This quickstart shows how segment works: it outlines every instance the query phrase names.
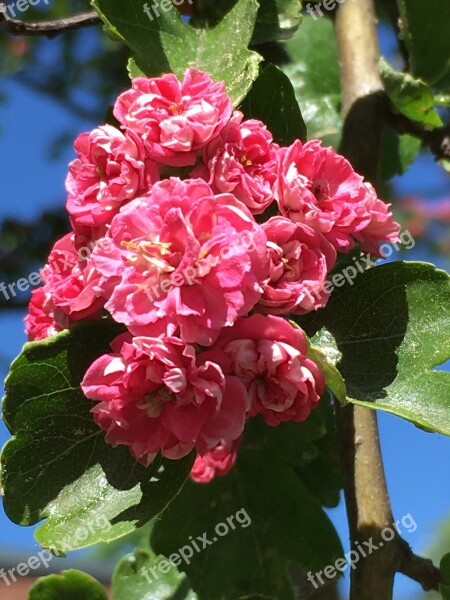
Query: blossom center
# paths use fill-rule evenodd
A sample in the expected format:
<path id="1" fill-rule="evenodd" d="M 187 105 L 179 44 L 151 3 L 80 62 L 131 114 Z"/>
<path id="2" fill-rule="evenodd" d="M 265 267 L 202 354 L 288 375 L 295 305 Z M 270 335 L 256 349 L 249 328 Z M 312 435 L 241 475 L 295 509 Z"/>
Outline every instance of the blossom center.
<path id="1" fill-rule="evenodd" d="M 169 106 L 169 110 L 174 116 L 177 115 L 181 115 L 183 114 L 185 109 L 183 100 L 182 102 L 177 103 L 173 103 Z"/>
<path id="2" fill-rule="evenodd" d="M 243 166 L 248 167 L 253 165 L 252 161 L 248 159 L 246 155 L 244 153 L 241 157 L 240 161 Z"/>
<path id="3" fill-rule="evenodd" d="M 121 245 L 134 253 L 127 258 L 128 264 L 134 264 L 141 259 L 146 263 L 157 269 L 158 271 L 167 273 L 175 271 L 175 266 L 170 265 L 166 258 L 163 258 L 170 254 L 171 243 L 162 242 L 158 240 L 153 241 L 143 240 L 138 242 L 130 241 L 121 241 Z"/>
<path id="4" fill-rule="evenodd" d="M 151 418 L 158 418 L 163 410 L 166 403 L 173 400 L 174 396 L 165 386 L 161 386 L 158 390 L 146 395 L 143 400 L 138 404 L 138 408 L 146 411 L 147 415 Z"/>
<path id="5" fill-rule="evenodd" d="M 320 204 L 330 199 L 331 195 L 330 194 L 330 188 L 328 180 L 324 179 L 319 179 L 311 183 L 313 193 L 317 200 L 319 204 Z"/>

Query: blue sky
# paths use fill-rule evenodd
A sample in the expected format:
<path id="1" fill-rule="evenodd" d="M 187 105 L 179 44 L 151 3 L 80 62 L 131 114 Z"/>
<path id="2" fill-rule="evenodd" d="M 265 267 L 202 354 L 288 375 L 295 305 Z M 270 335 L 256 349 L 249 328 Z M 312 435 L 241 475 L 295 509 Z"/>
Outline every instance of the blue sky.
<path id="1" fill-rule="evenodd" d="M 64 182 L 68 161 L 73 157 L 70 149 L 54 163 L 48 159 L 49 142 L 55 133 L 64 131 L 68 122 L 80 132 L 97 124 L 77 120 L 59 105 L 22 87 L 12 79 L 3 79 L 2 83 L 7 93 L 7 103 L 0 106 L 0 123 L 2 132 L 0 136 L 0 219 L 9 216 L 31 219 L 45 208 L 59 206 L 64 202 Z M 392 416 L 381 414 L 380 418 L 381 440 L 394 512 L 397 519 L 410 512 L 417 524 L 416 532 L 405 537 L 417 552 L 424 551 L 432 541 L 441 521 L 450 515 L 450 479 L 449 475 L 450 439 L 434 434 L 428 434 Z M 435 197 L 449 192 L 448 183 L 431 158 L 419 158 L 406 176 L 395 180 L 396 187 L 403 192 Z M 25 339 L 23 332 L 23 313 L 6 314 L 0 311 L 0 329 L 2 340 L 0 352 L 0 376 L 4 377 L 9 362 L 18 354 Z M 36 551 L 32 529 L 24 529 L 10 523 L 0 507 L 0 548 L 18 548 L 31 555 Z M 343 504 L 339 508 L 329 512 L 347 546 L 347 531 Z M 395 598 L 402 599 L 411 598 L 418 587 L 400 577 Z M 429 260 L 433 257 L 420 255 L 417 251 L 411 251 L 406 258 Z M 10 435 L 0 422 L 0 445 L 6 441 Z"/>

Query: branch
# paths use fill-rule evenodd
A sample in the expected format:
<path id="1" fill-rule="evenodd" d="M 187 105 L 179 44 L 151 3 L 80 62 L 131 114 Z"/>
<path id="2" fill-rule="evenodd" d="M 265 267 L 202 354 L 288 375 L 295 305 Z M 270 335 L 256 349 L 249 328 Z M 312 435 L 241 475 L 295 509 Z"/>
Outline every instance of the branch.
<path id="1" fill-rule="evenodd" d="M 341 466 L 343 474 L 345 496 L 352 549 L 356 547 L 357 542 L 362 543 L 371 539 L 378 547 L 377 551 L 360 560 L 355 570 L 351 571 L 351 585 L 350 600 L 391 600 L 395 573 L 400 565 L 394 542 L 386 543 L 381 539 L 381 532 L 386 528 L 392 526 L 393 518 L 386 483 L 380 448 L 376 411 L 358 406 L 349 405 L 343 408 L 336 406 Z"/>
<path id="2" fill-rule="evenodd" d="M 4 4 L 0 3 L 0 22 L 8 33 L 15 36 L 44 36 L 52 38 L 68 31 L 76 30 L 85 27 L 101 24 L 101 19 L 95 11 L 86 12 L 81 14 L 66 18 L 48 21 L 28 22 L 9 18 L 6 13 L 7 8 Z"/>
<path id="3" fill-rule="evenodd" d="M 401 561 L 399 572 L 407 576 L 420 584 L 424 591 L 439 590 L 439 584 L 443 582 L 442 576 L 439 569 L 435 567 L 431 560 L 417 556 L 412 551 L 410 547 L 404 540 L 400 540 L 403 555 Z"/>
<path id="4" fill-rule="evenodd" d="M 388 493 L 380 447 L 376 412 L 363 407 L 350 405 L 342 408 L 337 406 L 336 413 L 340 450 L 340 457 L 352 549 L 356 545 L 372 538 L 379 549 L 359 562 L 356 569 L 352 570 L 350 600 L 392 600 L 395 573 L 401 565 L 395 542 L 386 543 L 381 538 L 381 532 L 394 522 Z M 350 161 L 356 170 L 373 183 L 377 181 L 381 156 L 382 137 L 385 124 L 386 100 L 378 69 L 379 51 L 373 0 L 341 3 L 336 13 L 335 27 L 340 65 L 344 123 L 341 151 Z"/>
<path id="5" fill-rule="evenodd" d="M 446 158 L 450 158 L 450 124 L 433 130 L 429 131 L 419 124 L 398 113 L 396 113 L 391 109 L 388 115 L 388 121 L 391 127 L 396 130 L 398 134 L 410 134 L 420 139 L 424 145 L 428 146 L 431 151 L 434 155 L 436 160 L 440 160 Z"/>
<path id="6" fill-rule="evenodd" d="M 351 574 L 350 600 L 392 600 L 395 572 L 401 572 L 421 583 L 424 589 L 437 589 L 441 578 L 439 571 L 427 560 L 415 556 L 406 542 L 397 533 L 392 541 L 387 542 L 380 536 L 384 529 L 393 527 L 394 521 L 388 493 L 380 446 L 376 411 L 352 405 L 344 407 L 336 406 L 336 414 L 344 488 L 352 549 L 357 548 L 357 544 L 371 539 L 378 549 L 360 561 Z M 352 163 L 355 169 L 375 184 L 378 177 L 383 131 L 389 116 L 389 104 L 383 88 L 378 69 L 379 51 L 373 0 L 341 3 L 336 13 L 335 26 L 341 73 L 344 124 L 341 150 Z"/>

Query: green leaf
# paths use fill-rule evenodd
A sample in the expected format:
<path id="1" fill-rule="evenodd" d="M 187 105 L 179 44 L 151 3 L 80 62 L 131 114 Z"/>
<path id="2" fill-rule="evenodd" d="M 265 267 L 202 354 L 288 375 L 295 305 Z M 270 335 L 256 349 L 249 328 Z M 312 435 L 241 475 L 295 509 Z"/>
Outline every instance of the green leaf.
<path id="1" fill-rule="evenodd" d="M 340 403 L 344 405 L 347 403 L 346 394 L 346 387 L 345 382 L 336 366 L 342 356 L 331 333 L 326 328 L 322 328 L 310 341 L 314 345 L 308 349 L 308 356 L 317 363 L 325 374 L 327 386 Z"/>
<path id="2" fill-rule="evenodd" d="M 177 461 L 158 458 L 147 470 L 135 461 L 125 446 L 113 448 L 105 442 L 105 434 L 94 422 L 91 412 L 93 403 L 85 398 L 80 388 L 80 383 L 89 365 L 101 354 L 110 351 L 109 343 L 117 334 L 117 327 L 105 321 L 84 324 L 48 340 L 28 344 L 13 364 L 6 383 L 7 394 L 3 403 L 4 419 L 14 437 L 6 444 L 2 454 L 2 486 L 4 490 L 4 508 L 10 519 L 18 524 L 26 526 L 47 519 L 36 531 L 36 539 L 43 546 L 59 553 L 88 546 L 101 541 L 108 542 L 123 536 L 161 512 L 183 485 L 191 468 L 193 457 Z"/>
<path id="3" fill-rule="evenodd" d="M 450 2 L 446 0 L 408 0 L 397 0 L 401 16 L 401 33 L 410 55 L 411 72 L 415 77 L 420 78 L 430 85 L 447 93 L 450 87 Z"/>
<path id="4" fill-rule="evenodd" d="M 295 468 L 295 472 L 302 482 L 315 497 L 320 501 L 322 505 L 331 508 L 336 507 L 340 501 L 340 492 L 343 486 L 341 476 L 334 410 L 332 399 L 328 394 L 324 394 L 318 408 L 310 416 L 305 423 L 297 424 L 302 427 L 314 419 L 318 418 L 322 421 L 323 434 L 317 437 L 313 442 L 316 452 L 316 456 Z M 303 436 L 303 429 L 298 433 Z"/>
<path id="5" fill-rule="evenodd" d="M 446 171 L 449 173 L 450 173 L 450 159 L 444 158 L 439 161 L 439 163 L 444 169 Z"/>
<path id="6" fill-rule="evenodd" d="M 324 354 L 328 362 L 335 367 L 342 358 L 342 354 L 337 347 L 336 342 L 332 335 L 326 328 L 322 328 L 319 332 L 315 334 L 313 338 L 311 339 L 311 343 L 318 348 Z"/>
<path id="7" fill-rule="evenodd" d="M 440 592 L 442 596 L 443 600 L 450 600 L 450 585 L 442 584 L 440 584 L 439 589 Z"/>
<path id="8" fill-rule="evenodd" d="M 342 127 L 342 120 L 340 112 L 340 79 L 335 36 L 331 20 L 324 18 L 314 19 L 308 16 L 304 16 L 301 26 L 293 38 L 286 43 L 286 49 L 291 60 L 291 64 L 283 66 L 283 71 L 287 74 L 293 85 L 300 108 L 308 129 L 309 138 L 322 138 L 325 144 L 332 144 L 336 149 L 339 144 Z"/>
<path id="9" fill-rule="evenodd" d="M 324 326 L 333 334 L 342 357 L 338 367 L 347 384 L 347 397 L 350 402 L 391 413 L 411 421 L 422 428 L 450 435 L 450 373 L 435 368 L 450 359 L 450 279 L 448 274 L 425 263 L 394 262 L 371 269 L 358 276 L 351 285 L 335 289 L 326 308 L 301 323 L 310 333 Z"/>
<path id="10" fill-rule="evenodd" d="M 213 29 L 197 29 L 183 21 L 174 6 L 169 6 L 168 10 L 161 11 L 160 16 L 151 20 L 143 11 L 143 4 L 141 0 L 93 0 L 93 4 L 103 20 L 118 34 L 135 53 L 135 62 L 131 63 L 130 71 L 133 76 L 143 72 L 149 76 L 159 75 L 165 72 L 174 72 L 180 79 L 187 68 L 194 67 L 204 70 L 218 81 L 225 81 L 228 93 L 236 105 L 244 98 L 258 74 L 258 67 L 261 57 L 256 53 L 248 50 L 255 24 L 258 7 L 256 0 L 240 0 Z"/>
<path id="11" fill-rule="evenodd" d="M 440 562 L 440 569 L 442 576 L 443 580 L 447 583 L 450 584 L 450 553 L 447 553 L 447 554 L 443 556 Z"/>
<path id="12" fill-rule="evenodd" d="M 294 34 L 300 24 L 302 19 L 301 12 L 301 0 L 259 0 L 259 7 L 257 15 L 255 28 L 253 34 L 251 45 L 288 39 Z M 220 0 L 220 2 L 211 2 L 211 0 L 195 0 L 195 10 L 191 20 L 194 27 L 214 27 L 234 5 L 237 0 Z"/>
<path id="13" fill-rule="evenodd" d="M 87 574 L 77 570 L 70 569 L 70 570 L 63 571 L 61 575 L 54 574 L 38 579 L 31 589 L 28 596 L 29 600 L 108 600 L 108 596 L 103 586 L 95 579 Z"/>
<path id="14" fill-rule="evenodd" d="M 274 137 L 274 141 L 281 145 L 289 145 L 297 139 L 306 140 L 306 126 L 303 120 L 293 87 L 288 77 L 275 65 L 269 64 L 263 71 L 252 87 L 242 105 L 241 109 L 247 118 L 259 119 L 264 122 Z"/>
<path id="15" fill-rule="evenodd" d="M 386 128 L 384 134 L 383 140 L 382 161 L 382 179 L 386 181 L 397 175 L 401 175 L 407 171 L 417 156 L 421 148 L 421 140 L 408 134 L 400 135 L 391 128 Z"/>
<path id="16" fill-rule="evenodd" d="M 290 422 L 282 423 L 276 427 L 269 427 L 259 418 L 251 419 L 246 425 L 246 439 L 258 441 L 258 445 L 275 455 L 279 461 L 292 467 L 300 481 L 305 485 L 309 492 L 319 500 L 321 504 L 330 508 L 338 505 L 342 486 L 340 472 L 333 406 L 328 392 L 322 398 L 319 405 L 304 422 L 298 423 Z"/>
<path id="17" fill-rule="evenodd" d="M 423 81 L 414 78 L 410 75 L 393 70 L 385 60 L 381 57 L 380 62 L 380 71 L 384 87 L 387 94 L 396 109 L 402 114 L 412 120 L 421 123 L 428 128 L 438 127 L 442 125 L 442 121 L 439 115 L 434 108 L 435 99 L 431 90 Z"/>
<path id="18" fill-rule="evenodd" d="M 226 478 L 218 478 L 207 485 L 188 483 L 154 527 L 152 535 L 152 548 L 168 557 L 182 548 L 189 564 L 184 559 L 179 568 L 186 571 L 196 592 L 209 600 L 218 600 L 258 594 L 282 600 L 294 600 L 287 566 L 292 560 L 306 570 L 318 571 L 342 555 L 342 547 L 333 526 L 319 504 L 297 477 L 292 468 L 278 459 L 273 452 L 255 449 L 241 449 L 236 467 Z M 199 540 L 206 534 L 206 544 Z M 200 550 L 195 550 L 194 541 Z"/>
<path id="19" fill-rule="evenodd" d="M 163 556 L 158 556 L 145 550 L 138 549 L 126 556 L 119 563 L 115 571 L 112 582 L 112 588 L 114 600 L 142 600 L 146 598 L 156 598 L 160 600 L 198 600 L 197 595 L 193 592 L 185 575 L 179 573 L 176 567 Z"/>

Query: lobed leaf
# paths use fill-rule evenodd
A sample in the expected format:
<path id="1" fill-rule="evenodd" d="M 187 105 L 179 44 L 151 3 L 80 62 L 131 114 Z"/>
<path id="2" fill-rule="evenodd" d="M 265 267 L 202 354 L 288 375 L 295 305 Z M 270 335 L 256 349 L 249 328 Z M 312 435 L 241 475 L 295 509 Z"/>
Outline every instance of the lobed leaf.
<path id="1" fill-rule="evenodd" d="M 42 546 L 60 554 L 101 542 L 109 542 L 130 532 L 160 513 L 181 488 L 189 473 L 194 457 L 176 461 L 158 458 L 149 468 L 145 468 L 134 460 L 126 447 L 113 448 L 105 442 L 105 433 L 96 425 L 91 414 L 92 402 L 84 397 L 80 383 L 89 365 L 100 355 L 110 350 L 109 343 L 117 334 L 117 326 L 105 321 L 85 323 L 45 341 L 29 343 L 13 364 L 6 382 L 6 395 L 3 405 L 4 420 L 14 437 L 4 447 L 1 458 L 2 466 L 1 481 L 4 492 L 3 502 L 6 513 L 13 522 L 26 527 L 46 518 L 36 532 L 36 539 Z"/>
<path id="2" fill-rule="evenodd" d="M 95 579 L 89 575 L 80 571 L 71 569 L 65 571 L 60 575 L 53 574 L 39 579 L 31 588 L 28 596 L 29 600 L 79 600 L 83 599 L 96 600 L 108 600 L 108 595 L 104 587 Z"/>
<path id="3" fill-rule="evenodd" d="M 311 333 L 325 326 L 334 337 L 342 358 L 337 365 L 346 383 L 348 400 L 356 404 L 386 411 L 409 420 L 424 429 L 450 435 L 450 373 L 438 368 L 450 358 L 450 276 L 427 263 L 392 262 L 366 271 L 355 279 L 353 286 L 347 285 L 334 291 L 326 308 L 300 323 Z"/>
<path id="4" fill-rule="evenodd" d="M 288 146 L 297 139 L 306 140 L 307 135 L 306 126 L 303 120 L 299 106 L 295 96 L 295 92 L 289 79 L 280 69 L 273 64 L 269 64 L 263 71 L 252 87 L 249 93 L 242 104 L 241 109 L 247 118 L 257 119 L 263 122 L 274 136 L 274 141 L 283 146 Z"/>
<path id="5" fill-rule="evenodd" d="M 292 587 L 288 573 L 288 565 L 293 562 L 305 570 L 319 571 L 342 555 L 342 549 L 337 533 L 319 503 L 301 482 L 292 468 L 269 451 L 257 448 L 240 450 L 237 465 L 226 478 L 217 478 L 208 485 L 188 483 L 181 494 L 171 505 L 154 527 L 152 533 L 152 547 L 159 553 L 169 556 L 181 548 L 190 546 L 191 551 L 186 550 L 184 555 L 192 555 L 178 567 L 187 573 L 194 589 L 199 596 L 214 600 L 260 595 L 283 600 L 293 600 Z M 199 551 L 194 551 L 192 541 L 207 535 L 208 544 L 198 543 Z"/>
<path id="6" fill-rule="evenodd" d="M 423 81 L 414 78 L 410 75 L 393 70 L 387 62 L 382 58 L 380 61 L 380 71 L 384 87 L 387 94 L 396 109 L 402 114 L 412 120 L 421 123 L 426 127 L 430 128 L 439 127 L 443 124 L 439 115 L 434 108 L 435 100 L 434 96 L 430 88 Z"/>
<path id="7" fill-rule="evenodd" d="M 307 126 L 309 138 L 322 138 L 325 145 L 332 145 L 337 148 L 340 140 L 342 127 L 339 67 L 335 37 L 331 20 L 324 18 L 314 19 L 308 16 L 304 16 L 301 26 L 292 39 L 287 42 L 285 46 L 292 63 L 283 66 L 283 71 L 286 73 L 293 85 L 298 103 Z"/>
<path id="8" fill-rule="evenodd" d="M 198 600 L 197 596 L 192 590 L 186 576 L 182 574 L 163 556 L 158 556 L 142 549 L 136 549 L 133 553 L 126 556 L 120 561 L 113 576 L 112 585 L 114 600 L 142 600 L 146 598 L 156 598 L 160 600 L 193 600 Z"/>
<path id="9" fill-rule="evenodd" d="M 173 71 L 181 79 L 188 67 L 195 67 L 206 72 L 217 81 L 225 81 L 228 93 L 236 106 L 244 98 L 258 74 L 258 67 L 261 57 L 256 53 L 248 49 L 255 25 L 258 6 L 257 0 L 239 0 L 235 5 L 214 28 L 195 28 L 183 21 L 174 6 L 169 6 L 167 10 L 161 10 L 160 15 L 151 19 L 143 12 L 143 4 L 141 0 L 93 0 L 93 5 L 107 26 L 116 32 L 134 52 L 135 58 L 129 68 L 131 77 L 141 75 L 154 76 Z"/>
<path id="10" fill-rule="evenodd" d="M 415 77 L 420 78 L 430 85 L 447 93 L 450 88 L 450 38 L 449 34 L 450 28 L 450 3 L 446 0 L 429 0 L 425 3 L 421 0 L 397 0 L 401 18 L 401 33 L 410 55 L 411 72 Z"/>

